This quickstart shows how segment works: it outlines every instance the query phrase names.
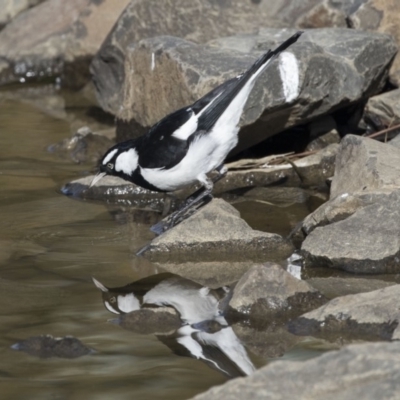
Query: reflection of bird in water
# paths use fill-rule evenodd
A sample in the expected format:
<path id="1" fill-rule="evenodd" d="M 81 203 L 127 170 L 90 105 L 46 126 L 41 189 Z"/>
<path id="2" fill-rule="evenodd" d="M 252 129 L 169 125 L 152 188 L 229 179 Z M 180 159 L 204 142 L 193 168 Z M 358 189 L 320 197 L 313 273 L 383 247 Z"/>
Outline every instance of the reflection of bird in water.
<path id="1" fill-rule="evenodd" d="M 234 377 L 247 375 L 254 371 L 254 367 L 248 356 L 244 347 L 224 318 L 221 306 L 230 295 L 228 288 L 210 289 L 194 282 L 173 274 L 165 273 L 142 279 L 126 286 L 115 288 L 108 288 L 93 278 L 94 284 L 102 291 L 104 306 L 111 312 L 117 314 L 123 314 L 158 306 L 171 306 L 179 313 L 182 326 L 174 332 L 164 335 L 157 334 L 157 338 L 166 345 L 176 354 L 199 359 L 228 376 Z"/>

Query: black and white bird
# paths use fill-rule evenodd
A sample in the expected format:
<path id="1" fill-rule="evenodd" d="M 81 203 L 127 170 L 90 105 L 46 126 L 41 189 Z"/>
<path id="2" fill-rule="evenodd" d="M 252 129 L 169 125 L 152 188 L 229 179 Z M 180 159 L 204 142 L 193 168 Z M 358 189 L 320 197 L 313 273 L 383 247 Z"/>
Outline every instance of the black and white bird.
<path id="1" fill-rule="evenodd" d="M 263 55 L 245 72 L 225 82 L 191 105 L 178 110 L 165 117 L 157 123 L 144 135 L 134 140 L 130 140 L 117 144 L 108 150 L 100 161 L 100 171 L 92 181 L 91 186 L 107 174 L 117 176 L 149 190 L 167 192 L 175 191 L 197 182 L 205 189 L 189 198 L 178 213 L 186 211 L 188 207 L 212 193 L 213 183 L 225 174 L 224 161 L 228 154 L 236 145 L 238 141 L 239 121 L 245 105 L 257 78 L 275 58 L 298 40 L 302 32 L 297 32 L 274 50 L 269 50 Z M 218 177 L 213 181 L 206 175 L 212 171 L 218 171 Z"/>

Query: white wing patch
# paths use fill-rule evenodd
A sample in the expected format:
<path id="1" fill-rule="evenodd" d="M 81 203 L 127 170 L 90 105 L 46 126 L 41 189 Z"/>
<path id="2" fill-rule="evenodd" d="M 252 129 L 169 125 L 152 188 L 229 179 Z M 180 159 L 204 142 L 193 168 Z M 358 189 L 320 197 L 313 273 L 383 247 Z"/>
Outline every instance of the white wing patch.
<path id="1" fill-rule="evenodd" d="M 102 164 L 104 165 L 108 163 L 116 153 L 118 150 L 119 149 L 115 149 L 111 151 L 110 151 L 107 155 L 103 160 Z"/>
<path id="2" fill-rule="evenodd" d="M 192 114 L 188 120 L 179 128 L 171 135 L 177 139 L 186 140 L 196 131 L 198 124 L 198 117 L 192 110 L 191 112 Z"/>
<path id="3" fill-rule="evenodd" d="M 122 171 L 127 174 L 129 175 L 133 173 L 138 166 L 138 158 L 139 158 L 138 154 L 134 148 L 132 148 L 127 151 L 123 152 L 117 157 L 115 165 L 115 170 L 118 171 Z"/>
<path id="4" fill-rule="evenodd" d="M 298 95 L 299 85 L 299 74 L 298 63 L 296 58 L 294 54 L 289 52 L 282 52 L 279 58 L 279 69 L 284 95 L 287 102 L 290 102 L 295 99 Z"/>

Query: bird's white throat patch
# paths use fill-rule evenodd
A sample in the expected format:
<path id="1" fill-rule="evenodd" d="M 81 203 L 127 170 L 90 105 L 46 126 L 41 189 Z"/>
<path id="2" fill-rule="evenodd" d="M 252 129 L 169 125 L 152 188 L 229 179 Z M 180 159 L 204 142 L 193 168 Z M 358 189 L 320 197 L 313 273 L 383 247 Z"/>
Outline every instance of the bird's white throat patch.
<path id="1" fill-rule="evenodd" d="M 117 171 L 121 171 L 129 175 L 133 173 L 138 166 L 138 159 L 139 157 L 137 151 L 133 148 L 123 152 L 116 158 L 115 169 Z"/>

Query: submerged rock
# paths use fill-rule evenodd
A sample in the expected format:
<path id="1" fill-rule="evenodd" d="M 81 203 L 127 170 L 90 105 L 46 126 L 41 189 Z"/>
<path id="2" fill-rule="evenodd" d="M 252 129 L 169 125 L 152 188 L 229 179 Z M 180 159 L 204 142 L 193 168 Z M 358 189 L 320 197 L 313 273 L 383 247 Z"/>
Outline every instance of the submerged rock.
<path id="1" fill-rule="evenodd" d="M 294 398 L 300 400 L 314 400 L 329 399 L 352 400 L 359 398 L 365 400 L 388 399 L 396 399 L 400 390 L 400 343 L 378 343 L 374 344 L 360 344 L 348 346 L 338 351 L 333 351 L 316 358 L 304 362 L 292 361 L 277 361 L 260 369 L 249 377 L 245 378 L 232 380 L 220 386 L 214 387 L 192 399 L 205 400 L 217 398 L 223 400 L 241 400 L 245 398 L 250 398 L 256 400 L 277 400 Z"/>
<path id="2" fill-rule="evenodd" d="M 76 358 L 93 353 L 94 350 L 86 346 L 78 339 L 71 336 L 67 336 L 62 338 L 55 338 L 50 335 L 43 335 L 31 337 L 21 342 L 18 342 L 10 347 L 14 350 L 23 351 L 31 355 L 41 358 L 48 358 L 52 357 L 67 358 L 71 359 Z"/>
<path id="3" fill-rule="evenodd" d="M 289 323 L 289 330 L 293 333 L 299 335 L 307 335 L 329 337 L 343 337 L 359 339 L 386 340 L 396 340 L 400 339 L 400 328 L 398 328 L 400 320 L 400 313 L 397 300 L 400 293 L 400 285 L 395 285 L 389 287 L 365 293 L 344 296 L 333 299 L 325 305 L 315 310 L 303 315 Z"/>
<path id="4" fill-rule="evenodd" d="M 305 32 L 299 41 L 280 57 L 259 80 L 248 101 L 241 120 L 240 142 L 236 152 L 249 147 L 285 129 L 308 121 L 376 93 L 383 87 L 387 74 L 387 68 L 397 49 L 396 45 L 388 36 L 345 29 L 320 29 Z M 291 35 L 295 30 L 262 29 L 254 36 L 246 35 L 220 39 L 206 45 L 200 45 L 178 38 L 163 36 L 143 40 L 125 49 L 125 53 L 116 59 L 107 73 L 94 69 L 94 78 L 97 83 L 99 100 L 105 109 L 125 121 L 134 121 L 144 127 L 150 126 L 172 111 L 191 103 L 222 82 L 246 70 L 254 59 L 267 49 L 275 46 Z"/>
<path id="5" fill-rule="evenodd" d="M 264 259 L 279 259 L 286 258 L 293 250 L 292 245 L 279 235 L 275 234 L 252 230 L 246 222 L 241 219 L 238 211 L 221 199 L 215 199 L 178 225 L 154 239 L 148 247 L 144 255 L 154 261 L 172 262 L 182 259 L 186 261 L 197 261 L 200 256 L 203 261 L 212 261 L 233 260 L 238 261 Z"/>
<path id="6" fill-rule="evenodd" d="M 245 273 L 234 288 L 234 292 L 229 304 L 232 315 L 240 315 L 251 320 L 257 320 L 261 323 L 267 324 L 278 319 L 285 320 L 296 315 L 303 313 L 307 310 L 314 309 L 322 304 L 327 300 L 319 292 L 307 283 L 296 278 L 287 272 L 278 264 L 267 263 L 267 264 L 252 267 L 249 271 Z"/>

